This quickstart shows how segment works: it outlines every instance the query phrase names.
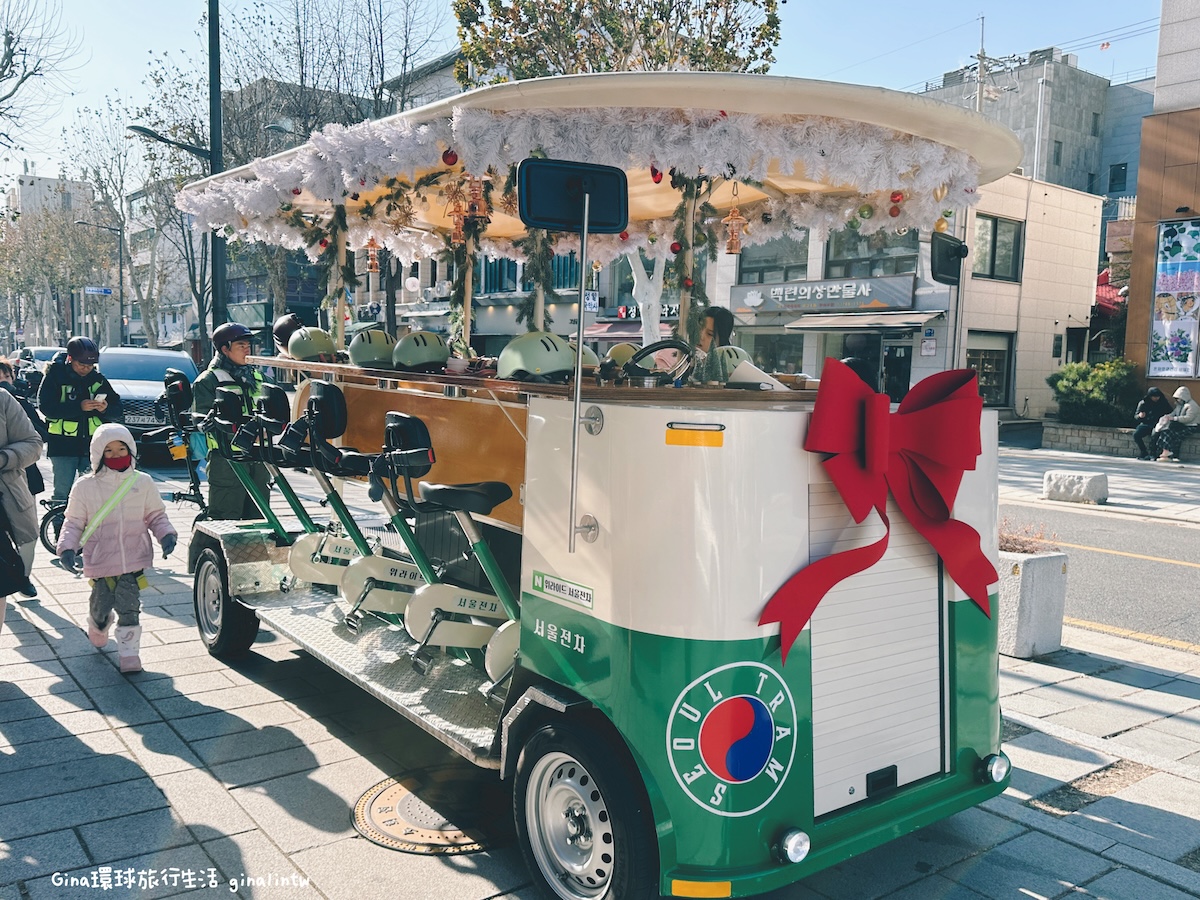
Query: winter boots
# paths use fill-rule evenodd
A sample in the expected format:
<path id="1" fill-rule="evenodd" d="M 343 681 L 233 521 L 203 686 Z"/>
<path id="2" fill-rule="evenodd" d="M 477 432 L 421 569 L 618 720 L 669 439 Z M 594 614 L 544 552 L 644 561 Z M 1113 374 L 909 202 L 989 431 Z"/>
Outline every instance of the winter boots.
<path id="1" fill-rule="evenodd" d="M 118 649 L 119 669 L 122 674 L 129 674 L 143 671 L 140 657 L 140 639 L 143 627 L 138 626 L 118 626 L 116 630 Z"/>
<path id="2" fill-rule="evenodd" d="M 110 612 L 106 622 L 103 627 L 98 627 L 92 620 L 90 614 L 87 618 L 87 632 L 90 643 L 97 648 L 103 648 L 107 645 L 109 638 L 109 632 L 116 620 L 115 612 Z"/>

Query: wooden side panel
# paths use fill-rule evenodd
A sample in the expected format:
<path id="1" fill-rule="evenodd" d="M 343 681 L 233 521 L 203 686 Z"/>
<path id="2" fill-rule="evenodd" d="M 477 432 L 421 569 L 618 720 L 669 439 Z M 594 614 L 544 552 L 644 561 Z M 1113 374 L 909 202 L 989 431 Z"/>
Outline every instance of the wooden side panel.
<path id="1" fill-rule="evenodd" d="M 513 498 L 496 508 L 489 519 L 520 529 L 523 522 L 523 510 L 518 498 L 525 473 L 525 440 L 527 411 L 523 406 L 509 405 L 503 407 L 488 401 L 395 391 L 362 385 L 343 384 L 350 424 L 343 443 L 364 452 L 377 452 L 382 449 L 385 417 L 388 410 L 404 412 L 420 417 L 429 429 L 437 461 L 424 480 L 441 483 L 465 483 L 483 481 L 503 481 L 513 490 Z"/>

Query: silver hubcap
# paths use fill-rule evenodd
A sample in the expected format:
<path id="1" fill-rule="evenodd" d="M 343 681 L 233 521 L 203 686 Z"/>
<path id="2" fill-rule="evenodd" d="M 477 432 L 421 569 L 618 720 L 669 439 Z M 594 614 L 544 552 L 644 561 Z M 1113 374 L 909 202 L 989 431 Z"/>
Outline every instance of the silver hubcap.
<path id="1" fill-rule="evenodd" d="M 531 846 L 540 868 L 552 888 L 565 900 L 593 900 L 605 894 L 611 879 L 614 862 L 613 830 L 606 803 L 589 772 L 570 755 L 555 752 L 547 754 L 537 761 L 531 773 L 526 794 L 526 818 Z"/>
<path id="2" fill-rule="evenodd" d="M 197 606 L 198 626 L 207 639 L 214 639 L 220 631 L 222 613 L 223 589 L 219 569 L 210 561 L 201 562 L 201 568 L 197 580 Z"/>

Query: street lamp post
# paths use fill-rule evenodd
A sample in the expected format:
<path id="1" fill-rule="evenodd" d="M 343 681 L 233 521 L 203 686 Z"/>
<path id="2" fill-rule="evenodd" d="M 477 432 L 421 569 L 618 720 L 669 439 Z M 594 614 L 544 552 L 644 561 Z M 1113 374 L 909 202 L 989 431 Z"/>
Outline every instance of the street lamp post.
<path id="1" fill-rule="evenodd" d="M 100 229 L 116 234 L 118 242 L 118 264 L 119 270 L 118 301 L 118 323 L 119 329 L 118 334 L 119 340 L 118 345 L 123 347 L 126 343 L 124 289 L 123 265 L 125 252 L 124 239 L 124 225 L 110 226 L 88 222 L 84 220 L 75 220 L 74 224 Z"/>
<path id="2" fill-rule="evenodd" d="M 128 130 L 142 137 L 178 148 L 208 163 L 210 176 L 218 174 L 224 170 L 223 161 L 220 57 L 219 0 L 208 0 L 210 145 L 206 147 L 175 141 L 143 126 L 129 126 Z M 214 232 L 211 236 L 212 288 L 211 310 L 214 328 L 227 321 L 226 273 L 227 265 L 226 243 L 224 237 Z"/>

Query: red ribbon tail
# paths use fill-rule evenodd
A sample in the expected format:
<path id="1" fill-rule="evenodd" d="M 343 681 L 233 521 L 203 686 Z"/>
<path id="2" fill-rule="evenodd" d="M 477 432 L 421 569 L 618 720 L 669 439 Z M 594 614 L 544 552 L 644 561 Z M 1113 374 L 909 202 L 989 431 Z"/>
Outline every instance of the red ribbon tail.
<path id="1" fill-rule="evenodd" d="M 999 576 L 992 562 L 984 555 L 980 546 L 978 533 L 966 523 L 951 519 L 944 522 L 934 524 L 931 530 L 918 529 L 943 560 L 947 572 L 953 581 L 962 588 L 983 613 L 990 618 L 990 604 L 988 588 L 999 580 Z"/>
<path id="2" fill-rule="evenodd" d="M 779 622 L 781 629 L 781 660 L 786 663 L 787 654 L 821 601 L 829 590 L 842 580 L 869 568 L 881 559 L 888 545 L 888 532 L 882 538 L 870 545 L 837 553 L 806 566 L 792 575 L 770 598 L 759 619 L 759 626 Z M 884 515 L 885 527 L 889 523 Z"/>
<path id="3" fill-rule="evenodd" d="M 942 560 L 947 573 L 955 583 L 961 587 L 986 616 L 990 617 L 990 604 L 988 587 L 1000 579 L 993 564 L 982 552 L 979 535 L 969 524 L 953 519 L 936 520 L 925 513 L 911 492 L 911 484 L 905 484 L 891 483 L 892 493 L 897 505 L 913 527 L 930 545 Z"/>

